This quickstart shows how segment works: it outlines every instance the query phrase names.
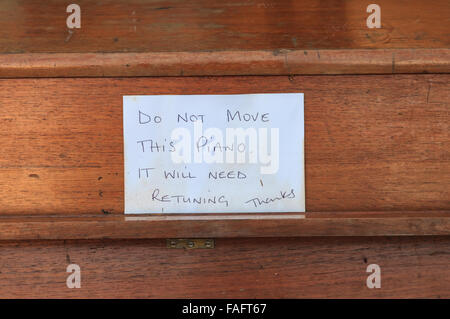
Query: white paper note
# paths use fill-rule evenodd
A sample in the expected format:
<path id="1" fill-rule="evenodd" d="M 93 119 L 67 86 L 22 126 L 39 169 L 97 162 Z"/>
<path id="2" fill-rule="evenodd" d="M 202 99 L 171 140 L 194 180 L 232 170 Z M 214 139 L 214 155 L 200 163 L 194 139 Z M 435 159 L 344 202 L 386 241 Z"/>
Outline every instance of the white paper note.
<path id="1" fill-rule="evenodd" d="M 251 212 L 305 212 L 304 153 L 304 110 L 302 93 L 282 94 L 200 95 L 123 96 L 123 105 L 125 173 L 125 213 L 137 214 L 146 213 L 228 213 Z"/>

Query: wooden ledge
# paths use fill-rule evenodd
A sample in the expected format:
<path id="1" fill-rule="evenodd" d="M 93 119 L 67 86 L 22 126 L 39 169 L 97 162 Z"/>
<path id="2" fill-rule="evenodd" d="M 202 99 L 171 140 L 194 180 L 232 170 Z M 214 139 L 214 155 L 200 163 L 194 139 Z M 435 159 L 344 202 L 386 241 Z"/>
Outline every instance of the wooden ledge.
<path id="1" fill-rule="evenodd" d="M 346 49 L 342 50 L 298 50 L 250 51 L 188 52 L 111 53 L 38 53 L 16 54 L 0 54 L 0 78 L 39 77 L 124 77 L 147 76 L 212 76 L 235 75 L 304 75 L 327 74 L 389 74 L 412 73 L 450 73 L 450 49 Z"/>
<path id="2" fill-rule="evenodd" d="M 243 237 L 292 237 L 315 236 L 399 236 L 450 235 L 450 211 L 432 211 L 428 212 L 389 212 L 309 213 L 286 214 L 190 215 L 119 215 L 64 217 L 56 216 L 0 217 L 0 240 L 36 240 L 49 239 L 54 240 L 71 239 L 150 238 L 220 238 Z"/>

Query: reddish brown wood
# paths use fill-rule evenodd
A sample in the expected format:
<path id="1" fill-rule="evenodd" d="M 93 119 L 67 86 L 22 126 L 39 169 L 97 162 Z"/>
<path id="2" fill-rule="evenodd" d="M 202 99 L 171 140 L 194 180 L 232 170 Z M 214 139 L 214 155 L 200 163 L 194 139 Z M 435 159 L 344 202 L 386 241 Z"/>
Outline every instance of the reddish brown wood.
<path id="1" fill-rule="evenodd" d="M 86 76 L 167 76 L 236 75 L 328 74 L 444 73 L 450 72 L 448 25 L 444 22 L 450 18 L 450 3 L 445 0 L 433 1 L 433 6 L 422 0 L 396 1 L 381 0 L 377 2 L 382 11 L 382 28 L 369 29 L 366 24 L 366 4 L 356 0 L 346 1 L 345 5 L 335 0 L 318 1 L 314 0 L 298 1 L 279 0 L 270 2 L 200 0 L 191 2 L 135 0 L 90 1 L 80 0 L 82 28 L 70 30 L 66 26 L 66 5 L 56 0 L 47 1 L 44 7 L 39 1 L 10 0 L 0 3 L 0 77 L 63 77 Z"/>
<path id="2" fill-rule="evenodd" d="M 450 177 L 449 132 L 449 75 L 393 76 L 355 76 L 247 77 L 76 79 L 25 79 L 0 81 L 0 138 L 2 149 L 0 160 L 0 202 L 2 215 L 36 215 L 123 214 L 123 201 L 122 96 L 126 94 L 188 94 L 294 92 L 305 92 L 306 211 L 407 211 L 450 210 Z"/>
<path id="3" fill-rule="evenodd" d="M 369 29 L 365 23 L 369 14 L 365 10 L 370 2 L 326 0 L 291 1 L 287 0 L 269 1 L 231 0 L 226 1 L 212 0 L 179 1 L 175 0 L 154 1 L 146 0 L 77 0 L 81 8 L 81 29 L 69 30 L 66 25 L 66 18 L 70 15 L 65 11 L 68 3 L 57 0 L 35 1 L 7 0 L 0 3 L 0 53 L 111 52 L 177 52 L 270 50 L 291 49 L 309 50 L 320 49 L 352 49 L 449 48 L 448 21 L 450 14 L 450 3 L 446 0 L 435 0 L 431 2 L 419 0 L 378 0 L 377 4 L 381 7 L 381 29 Z"/>
<path id="4" fill-rule="evenodd" d="M 216 215 L 208 216 L 201 215 L 147 216 L 120 216 L 116 215 L 104 216 L 81 216 L 69 217 L 53 216 L 43 217 L 29 216 L 0 218 L 0 240 L 72 239 L 134 238 L 224 238 L 247 237 L 295 237 L 318 236 L 385 236 L 400 235 L 404 236 L 419 235 L 450 235 L 450 211 L 444 212 L 407 212 L 385 213 L 381 212 L 359 213 L 316 213 L 296 214 Z"/>
<path id="5" fill-rule="evenodd" d="M 232 298 L 450 298 L 450 267 L 450 237 L 442 237 L 372 237 L 333 238 L 217 239 L 214 249 L 183 250 L 166 248 L 164 240 L 68 241 L 0 242 L 0 298 Z M 81 289 L 68 289 L 66 285 L 66 267 L 73 262 L 81 267 Z M 366 269 L 369 264 L 378 264 L 381 269 L 381 289 L 369 289 L 366 285 L 367 276 Z"/>
<path id="6" fill-rule="evenodd" d="M 71 32 L 65 25 L 67 3 L 58 0 L 42 1 L 0 1 L 0 78 L 33 78 L 0 80 L 0 285 L 0 298 L 70 297 L 207 298 L 299 298 L 303 297 L 412 298 L 450 298 L 449 237 L 403 237 L 263 238 L 258 237 L 436 235 L 450 235 L 450 152 L 449 75 L 367 76 L 302 76 L 173 78 L 35 79 L 41 77 L 106 77 L 163 76 L 450 73 L 448 23 L 450 4 L 447 0 L 376 1 L 382 8 L 382 29 L 369 29 L 365 26 L 367 4 L 359 1 L 275 1 L 262 3 L 244 0 L 218 1 L 150 1 L 142 0 L 76 1 L 82 7 L 82 28 Z M 269 215 L 123 216 L 122 94 L 171 94 L 258 93 L 263 92 L 305 92 L 307 214 Z M 170 237 L 217 237 L 215 249 L 189 250 L 167 249 L 163 239 L 130 240 L 134 238 L 165 238 Z M 374 262 L 382 266 L 382 289 L 366 288 L 366 266 Z M 78 263 L 82 270 L 82 289 L 66 288 L 67 264 Z M 63 240 L 76 238 L 101 240 Z M 243 239 L 223 237 L 256 237 Z"/>
<path id="7" fill-rule="evenodd" d="M 352 50 L 300 50 L 250 51 L 194 52 L 132 53 L 60 53 L 0 54 L 0 77 L 10 78 L 19 77 L 74 77 L 78 76 L 89 77 L 134 76 L 194 76 L 217 75 L 284 75 L 307 74 L 385 74 L 408 73 L 450 73 L 450 49 L 387 49 L 383 50 L 369 49 L 362 50 L 354 49 Z"/>

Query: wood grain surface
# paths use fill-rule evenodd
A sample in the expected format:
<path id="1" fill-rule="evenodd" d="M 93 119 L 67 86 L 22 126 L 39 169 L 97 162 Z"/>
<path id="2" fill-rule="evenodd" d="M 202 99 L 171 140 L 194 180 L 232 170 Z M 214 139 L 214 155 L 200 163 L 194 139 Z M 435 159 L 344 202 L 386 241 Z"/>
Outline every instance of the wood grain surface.
<path id="1" fill-rule="evenodd" d="M 213 76 L 236 75 L 296 75 L 333 74 L 391 74 L 414 73 L 450 73 L 450 49 L 346 49 L 344 50 L 295 50 L 195 52 L 157 52 L 135 53 L 54 53 L 0 54 L 0 78 L 41 77 L 119 77 L 142 76 Z"/>
<path id="2" fill-rule="evenodd" d="M 0 5 L 0 53 L 139 52 L 186 52 L 239 50 L 320 49 L 352 49 L 449 48 L 450 3 L 446 0 L 425 1 L 421 0 L 380 0 L 376 2 L 381 8 L 381 28 L 368 29 L 365 21 L 370 14 L 365 11 L 370 2 L 329 0 L 308 0 L 302 1 L 280 0 L 276 1 L 230 0 L 226 1 L 212 0 L 181 1 L 177 0 L 154 1 L 150 0 L 79 0 L 75 2 L 81 7 L 81 29 L 68 30 L 66 23 L 67 16 L 66 9 L 70 2 L 59 0 L 40 1 L 36 0 L 3 0 Z"/>
<path id="3" fill-rule="evenodd" d="M 450 150 L 449 75 L 397 75 L 392 76 L 207 77 L 197 78 L 184 77 L 180 78 L 36 79 L 0 80 L 0 140 L 2 147 L 0 158 L 0 202 L 2 215 L 98 215 L 123 213 L 123 164 L 122 95 L 169 94 L 207 94 L 301 92 L 305 93 L 305 154 L 306 176 L 306 209 L 310 212 L 343 211 L 421 211 L 450 209 Z"/>
<path id="4" fill-rule="evenodd" d="M 187 1 L 169 0 L 161 1 L 139 0 L 77 1 L 81 8 L 81 29 L 68 29 L 66 23 L 68 3 L 60 0 L 40 1 L 5 0 L 0 3 L 0 77 L 36 77 L 171 76 L 337 74 L 450 73 L 450 2 L 446 0 L 435 0 L 431 3 L 423 0 L 405 0 L 399 1 L 381 0 L 377 2 L 381 9 L 381 28 L 367 28 L 367 3 L 359 1 L 317 0 L 295 1 L 286 0 L 270 1 L 237 0 L 227 1 L 207 0 Z"/>
<path id="5" fill-rule="evenodd" d="M 450 292 L 450 237 L 366 237 L 328 238 L 218 239 L 214 249 L 187 250 L 166 248 L 164 240 L 64 241 L 0 242 L 0 298 L 232 298 L 450 298 Z M 66 287 L 67 272 L 66 267 L 70 264 L 78 264 L 81 269 L 81 289 L 70 289 Z M 378 264 L 381 269 L 381 289 L 369 289 L 366 285 L 367 274 L 366 269 L 369 264 Z"/>
<path id="6" fill-rule="evenodd" d="M 82 215 L 69 217 L 57 216 L 34 216 L 0 217 L 0 240 L 76 239 L 118 239 L 181 238 L 217 238 L 258 237 L 296 237 L 319 236 L 411 236 L 450 235 L 450 211 L 396 212 L 361 212 L 343 213 L 339 212 L 295 214 L 232 214 L 206 215 L 163 215 L 157 216 L 139 215 L 125 215 L 90 216 Z"/>
<path id="7" fill-rule="evenodd" d="M 346 298 L 450 298 L 450 236 L 407 237 L 411 235 L 450 235 L 450 74 L 450 61 L 450 1 L 380 0 L 382 29 L 367 29 L 367 2 L 330 0 L 276 1 L 80 0 L 82 29 L 69 30 L 66 25 L 68 1 L 4 0 L 0 2 L 0 79 L 0 97 L 0 298 Z M 267 93 L 305 92 L 306 214 L 257 215 L 145 216 L 123 216 L 123 178 L 122 95 Z M 167 249 L 163 237 L 216 237 L 215 249 Z M 66 266 L 75 263 L 82 267 L 82 289 L 66 288 Z M 366 266 L 373 263 L 381 266 L 382 289 L 366 288 Z M 298 74 L 394 74 L 417 73 L 408 75 L 292 76 Z M 378 236 L 374 237 L 319 237 L 315 236 Z M 143 78 L 147 76 L 173 76 L 169 78 Z"/>

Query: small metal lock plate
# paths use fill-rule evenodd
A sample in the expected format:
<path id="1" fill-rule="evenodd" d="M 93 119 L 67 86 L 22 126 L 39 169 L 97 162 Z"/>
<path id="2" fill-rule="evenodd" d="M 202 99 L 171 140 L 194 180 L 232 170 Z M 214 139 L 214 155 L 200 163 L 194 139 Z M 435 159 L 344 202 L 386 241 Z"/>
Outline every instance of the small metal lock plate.
<path id="1" fill-rule="evenodd" d="M 167 248 L 182 249 L 211 249 L 215 247 L 215 244 L 214 239 L 167 239 Z"/>

